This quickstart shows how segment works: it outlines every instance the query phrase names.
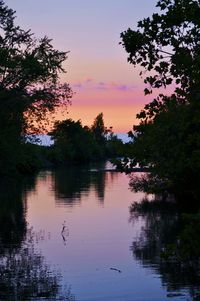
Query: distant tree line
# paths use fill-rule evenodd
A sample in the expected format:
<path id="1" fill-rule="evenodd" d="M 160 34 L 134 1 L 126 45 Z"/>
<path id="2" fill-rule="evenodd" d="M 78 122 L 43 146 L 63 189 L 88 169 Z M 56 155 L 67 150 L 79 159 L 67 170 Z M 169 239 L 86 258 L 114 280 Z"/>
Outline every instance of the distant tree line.
<path id="1" fill-rule="evenodd" d="M 123 155 L 124 145 L 121 139 L 118 138 L 112 131 L 112 126 L 108 129 L 104 124 L 103 113 L 99 113 L 95 119 L 91 127 L 86 126 L 82 126 L 81 122 L 80 120 L 76 121 L 69 119 L 62 121 L 57 121 L 54 126 L 54 129 L 50 133 L 51 136 L 54 142 L 49 151 L 49 161 L 58 164 L 63 162 L 72 164 L 87 163 L 93 161 L 97 161 L 102 160 L 106 158 L 110 158 Z"/>

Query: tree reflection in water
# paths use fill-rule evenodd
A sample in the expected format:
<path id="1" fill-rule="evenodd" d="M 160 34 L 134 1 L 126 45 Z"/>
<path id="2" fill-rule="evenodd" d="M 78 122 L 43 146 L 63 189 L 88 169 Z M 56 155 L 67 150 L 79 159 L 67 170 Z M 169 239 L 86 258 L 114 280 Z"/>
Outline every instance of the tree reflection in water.
<path id="1" fill-rule="evenodd" d="M 27 191 L 34 190 L 35 184 L 35 177 L 31 177 L 25 180 L 22 178 L 15 178 L 3 181 L 0 182 L 0 255 L 4 253 L 4 250 L 20 247 L 22 241 L 26 233 L 26 221 L 25 217 L 26 211 L 26 195 Z"/>
<path id="2" fill-rule="evenodd" d="M 176 210 L 171 207 L 165 206 L 167 207 L 160 206 L 160 202 L 150 202 L 147 207 L 147 202 L 145 199 L 140 205 L 132 206 L 130 216 L 130 221 L 134 223 L 136 220 L 141 219 L 143 225 L 140 233 L 136 240 L 132 244 L 131 248 L 133 255 L 144 267 L 152 270 L 160 276 L 163 286 L 167 288 L 169 298 L 170 297 L 187 294 L 188 296 L 187 300 L 200 300 L 200 274 L 199 265 L 196 265 L 196 262 L 185 262 L 179 261 L 175 258 L 163 258 L 162 253 L 169 245 L 178 245 L 181 228 L 181 222 L 180 215 Z"/>
<path id="3" fill-rule="evenodd" d="M 55 271 L 51 271 L 49 266 L 45 262 L 44 257 L 40 253 L 35 251 L 34 244 L 34 235 L 31 229 L 27 231 L 25 239 L 22 243 L 20 248 L 13 248 L 13 250 L 6 251 L 3 256 L 0 257 L 0 272 L 1 276 L 0 281 L 0 300 L 45 300 L 75 300 L 71 294 L 69 289 L 65 288 L 63 291 L 59 283 L 61 279 L 61 275 Z"/>
<path id="4" fill-rule="evenodd" d="M 63 290 L 60 284 L 61 276 L 56 271 L 51 271 L 50 267 L 46 264 L 43 256 L 35 250 L 34 245 L 36 236 L 31 229 L 27 230 L 27 226 L 25 218 L 26 208 L 26 191 L 34 190 L 35 180 L 36 179 L 32 178 L 24 183 L 22 179 L 17 179 L 9 180 L 9 182 L 1 183 L 0 196 L 0 300 L 4 301 L 8 300 L 12 301 L 17 300 L 23 301 L 30 300 L 75 300 L 68 289 Z"/>
<path id="5" fill-rule="evenodd" d="M 92 189 L 95 193 L 99 202 L 102 204 L 104 203 L 105 191 L 105 187 L 109 176 L 110 176 L 109 180 L 113 182 L 115 176 L 117 176 L 117 173 L 104 172 L 105 164 L 107 163 L 102 163 L 91 170 L 90 171 L 89 166 L 81 167 L 70 167 L 60 168 L 53 173 L 53 189 L 55 192 L 55 196 L 57 204 L 64 204 L 73 205 L 78 202 L 81 202 L 82 195 L 88 195 Z"/>

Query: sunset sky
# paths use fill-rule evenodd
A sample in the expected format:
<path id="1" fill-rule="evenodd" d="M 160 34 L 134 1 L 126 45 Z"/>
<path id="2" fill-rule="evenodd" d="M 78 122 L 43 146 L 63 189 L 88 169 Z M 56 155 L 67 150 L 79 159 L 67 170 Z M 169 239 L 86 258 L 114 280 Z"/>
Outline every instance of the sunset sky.
<path id="1" fill-rule="evenodd" d="M 17 17 L 16 22 L 24 29 L 31 29 L 34 34 L 38 37 L 42 37 L 45 35 L 53 39 L 53 45 L 60 50 L 70 51 L 65 66 L 67 73 L 62 77 L 62 81 L 68 82 L 76 93 L 72 100 L 72 106 L 68 107 L 68 113 L 59 118 L 71 118 L 76 120 L 81 119 L 83 124 L 91 125 L 94 119 L 98 113 L 103 112 L 106 126 L 113 126 L 114 132 L 126 132 L 130 130 L 135 122 L 135 115 L 149 100 L 144 97 L 143 90 L 144 85 L 138 74 L 139 70 L 128 64 L 126 52 L 119 43 L 120 41 L 120 33 L 129 27 L 136 28 L 137 21 L 152 14 L 155 10 L 155 5 L 157 1 L 153 0 L 73 0 L 6 0 L 7 5 L 15 10 Z"/>

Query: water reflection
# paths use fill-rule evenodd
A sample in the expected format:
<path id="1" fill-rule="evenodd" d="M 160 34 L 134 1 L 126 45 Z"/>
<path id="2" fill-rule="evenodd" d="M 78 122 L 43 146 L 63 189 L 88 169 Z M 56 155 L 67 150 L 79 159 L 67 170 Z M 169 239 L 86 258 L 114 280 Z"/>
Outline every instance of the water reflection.
<path id="1" fill-rule="evenodd" d="M 105 188 L 107 184 L 108 180 L 112 182 L 117 175 L 118 174 L 114 172 L 109 173 L 103 172 L 106 168 L 106 163 L 103 163 L 96 165 L 91 168 L 87 167 L 79 168 L 71 168 L 69 167 L 56 170 L 53 174 L 53 190 L 55 191 L 55 195 L 56 203 L 62 205 L 66 204 L 72 206 L 75 204 L 80 203 L 83 195 L 87 196 L 90 191 L 94 191 L 96 195 L 97 200 L 102 204 L 104 203 L 105 193 Z"/>
<path id="2" fill-rule="evenodd" d="M 71 294 L 69 289 L 65 289 L 63 293 L 61 287 L 59 284 L 61 276 L 54 271 L 51 271 L 50 267 L 45 262 L 44 257 L 40 253 L 35 251 L 35 247 L 34 234 L 30 228 L 26 233 L 26 237 L 22 243 L 20 248 L 11 250 L 6 250 L 3 256 L 0 257 L 0 272 L 1 276 L 0 281 L 0 300 L 37 300 L 75 300 Z"/>
<path id="3" fill-rule="evenodd" d="M 35 178 L 26 179 L 26 182 L 22 179 L 13 179 L 3 183 L 1 181 L 0 190 L 0 301 L 8 300 L 12 301 L 17 300 L 75 300 L 68 289 L 63 292 L 60 285 L 61 276 L 55 271 L 51 270 L 50 266 L 46 263 L 44 258 L 40 252 L 36 251 L 35 247 L 38 237 L 32 230 L 28 228 L 26 221 L 26 201 L 27 193 L 34 190 L 35 184 Z"/>
<path id="4" fill-rule="evenodd" d="M 155 206 L 153 206 L 147 210 L 138 210 L 131 212 L 130 219 L 131 222 L 136 223 L 139 219 L 143 219 L 144 225 L 140 233 L 136 240 L 132 244 L 131 248 L 134 258 L 144 267 L 151 270 L 155 273 L 158 274 L 161 279 L 163 287 L 167 288 L 168 297 L 174 297 L 183 296 L 184 300 L 200 300 L 200 279 L 199 268 L 191 262 L 184 263 L 177 260 L 178 259 L 170 260 L 162 257 L 162 251 L 166 249 L 167 246 L 172 245 L 178 245 L 179 236 L 181 229 L 180 214 L 175 210 L 164 210 Z M 187 294 L 190 296 L 186 298 Z"/>
<path id="5" fill-rule="evenodd" d="M 29 178 L 26 182 L 22 179 L 10 179 L 6 181 L 0 183 L 0 254 L 3 254 L 5 248 L 11 248 L 11 249 L 15 248 L 20 247 L 22 241 L 26 233 L 26 222 L 25 218 L 26 208 L 26 191 L 29 190 L 29 191 L 33 189 L 35 185 L 35 178 Z"/>
<path id="6" fill-rule="evenodd" d="M 166 300 L 170 297 L 174 300 L 198 300 L 200 283 L 198 271 L 191 265 L 184 265 L 174 261 L 165 261 L 161 256 L 161 252 L 168 244 L 177 243 L 181 226 L 179 213 L 173 208 L 164 210 L 158 207 L 153 207 L 129 213 L 128 207 L 134 201 L 138 202 L 144 194 L 135 194 L 128 190 L 129 179 L 123 174 L 115 172 L 105 172 L 100 168 L 95 166 L 89 172 L 89 168 L 70 169 L 42 172 L 36 177 L 24 182 L 18 179 L 7 185 L 3 185 L 0 190 L 0 300 L 75 300 L 67 286 L 69 282 L 77 300 L 87 301 L 100 300 L 104 301 L 113 300 L 131 301 L 136 300 Z M 131 223 L 127 222 L 130 216 Z"/>

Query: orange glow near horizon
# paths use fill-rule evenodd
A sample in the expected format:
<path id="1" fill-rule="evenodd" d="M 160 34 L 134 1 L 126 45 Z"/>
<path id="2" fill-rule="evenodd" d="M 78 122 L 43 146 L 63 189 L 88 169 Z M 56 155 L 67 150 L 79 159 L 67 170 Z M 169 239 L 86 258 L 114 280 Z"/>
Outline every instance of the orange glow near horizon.
<path id="1" fill-rule="evenodd" d="M 57 108 L 56 113 L 48 115 L 49 125 L 46 132 L 51 130 L 55 121 L 62 121 L 67 119 L 71 119 L 75 121 L 80 120 L 83 126 L 90 126 L 93 124 L 94 120 L 99 113 L 103 112 L 104 123 L 107 128 L 112 127 L 114 133 L 126 133 L 133 129 L 133 125 L 137 125 L 139 121 L 136 116 L 144 107 L 144 105 L 152 101 L 157 94 L 155 93 L 144 97 L 143 87 L 142 86 L 131 89 L 124 85 L 110 84 L 115 88 L 109 88 L 109 84 L 105 89 L 100 90 L 96 89 L 84 89 L 82 88 L 74 94 L 70 105 Z"/>
<path id="2" fill-rule="evenodd" d="M 133 124 L 137 124 L 136 114 L 140 112 L 147 100 L 144 96 L 142 85 L 125 84 L 114 82 L 96 82 L 89 78 L 82 81 L 78 81 L 71 85 L 75 93 L 72 99 L 72 105 L 68 106 L 66 109 L 62 107 L 55 115 L 55 120 L 62 120 L 70 118 L 74 120 L 81 120 L 83 125 L 91 126 L 95 118 L 99 113 L 103 112 L 105 126 L 109 127 L 112 126 L 115 133 L 126 133 L 131 130 L 132 130 Z"/>
<path id="3" fill-rule="evenodd" d="M 121 44 L 121 39 L 120 34 L 129 28 L 135 29 L 139 20 L 149 16 L 155 11 L 156 0 L 114 1 L 93 1 L 89 0 L 83 1 L 69 1 L 61 0 L 58 5 L 52 0 L 35 1 L 15 0 L 7 0 L 6 4 L 16 10 L 16 24 L 25 29 L 31 29 L 35 36 L 39 38 L 43 36 L 47 36 L 52 39 L 53 46 L 60 51 L 64 51 L 68 52 L 68 58 L 63 64 L 64 69 L 68 72 L 60 74 L 60 81 L 68 83 L 76 93 L 72 99 L 72 106 L 68 106 L 69 113 L 62 114 L 62 108 L 60 108 L 56 114 L 49 114 L 49 123 L 53 124 L 53 121 L 69 118 L 82 120 L 83 125 L 91 125 L 95 117 L 102 111 L 104 115 L 104 122 L 106 126 L 113 126 L 114 132 L 128 132 L 136 122 L 136 114 L 143 108 L 144 104 L 148 103 L 149 98 L 143 96 L 144 84 L 139 74 L 141 70 L 139 66 L 134 67 L 127 62 L 127 53 Z M 46 132 L 51 128 L 47 125 Z"/>
<path id="4" fill-rule="evenodd" d="M 104 123 L 107 128 L 112 127 L 114 133 L 126 133 L 133 129 L 133 125 L 140 123 L 136 116 L 143 108 L 145 104 L 149 103 L 156 96 L 156 92 L 148 96 L 144 96 L 142 83 L 137 86 L 131 85 L 121 84 L 113 82 L 95 82 L 89 78 L 84 81 L 72 84 L 72 88 L 75 92 L 70 105 L 57 108 L 56 113 L 48 115 L 49 125 L 46 132 L 51 130 L 55 121 L 60 121 L 68 119 L 76 120 L 81 120 L 83 126 L 90 126 L 93 124 L 94 120 L 99 113 L 103 112 Z"/>
<path id="5" fill-rule="evenodd" d="M 85 106 L 80 106 L 76 107 L 76 106 L 69 108 L 69 115 L 68 113 L 69 118 L 71 118 L 75 120 L 81 119 L 83 125 L 88 125 L 88 126 L 92 125 L 95 118 L 100 112 L 103 112 L 104 120 L 105 125 L 108 127 L 112 126 L 114 132 L 125 132 L 125 133 L 132 129 L 133 124 L 137 123 L 135 116 L 139 109 L 137 110 L 135 106 L 117 106 L 113 107 L 112 105 L 103 107 L 98 105 L 94 106 L 87 106 L 83 105 Z"/>

